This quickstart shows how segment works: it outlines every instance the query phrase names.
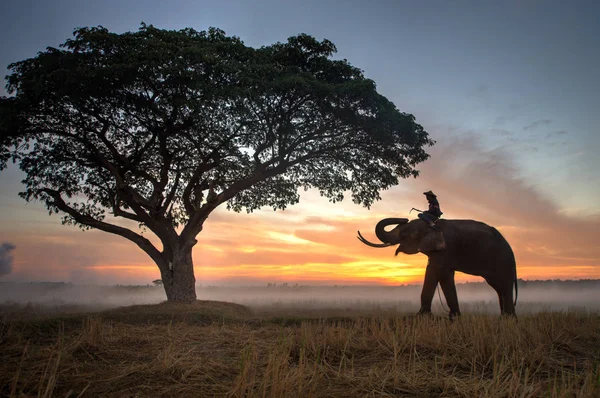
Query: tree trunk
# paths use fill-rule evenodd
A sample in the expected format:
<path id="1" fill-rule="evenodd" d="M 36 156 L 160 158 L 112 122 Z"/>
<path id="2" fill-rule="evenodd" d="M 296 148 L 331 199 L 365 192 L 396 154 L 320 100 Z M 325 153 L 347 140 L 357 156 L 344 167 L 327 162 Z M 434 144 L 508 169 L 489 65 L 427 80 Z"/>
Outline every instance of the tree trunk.
<path id="1" fill-rule="evenodd" d="M 168 302 L 192 303 L 196 300 L 195 280 L 192 256 L 192 249 L 193 245 L 187 245 L 182 248 L 173 251 L 172 259 L 169 265 L 168 269 L 161 271 L 162 278 Z"/>

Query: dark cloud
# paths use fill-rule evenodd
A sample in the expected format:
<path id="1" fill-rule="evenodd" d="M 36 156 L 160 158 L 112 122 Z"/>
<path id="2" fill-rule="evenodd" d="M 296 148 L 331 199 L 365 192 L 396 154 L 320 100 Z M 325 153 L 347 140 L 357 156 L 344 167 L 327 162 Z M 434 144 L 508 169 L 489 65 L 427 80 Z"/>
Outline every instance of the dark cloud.
<path id="1" fill-rule="evenodd" d="M 11 252 L 15 249 L 15 245 L 5 242 L 0 246 L 0 276 L 7 275 L 12 272 L 13 258 Z"/>
<path id="2" fill-rule="evenodd" d="M 490 130 L 491 133 L 497 136 L 504 137 L 510 137 L 514 136 L 514 133 L 510 131 L 503 129 L 495 128 Z"/>
<path id="3" fill-rule="evenodd" d="M 497 117 L 496 118 L 493 124 L 495 126 L 501 126 L 505 124 L 507 122 L 514 119 L 514 116 L 512 115 L 501 115 Z"/>
<path id="4" fill-rule="evenodd" d="M 480 83 L 475 90 L 476 97 L 477 96 L 482 96 L 486 95 L 489 91 L 489 85 L 486 83 Z"/>
<path id="5" fill-rule="evenodd" d="M 548 125 L 552 123 L 552 120 L 548 119 L 540 119 L 528 125 L 523 127 L 523 130 L 528 130 L 535 129 L 539 127 L 544 125 Z"/>
<path id="6" fill-rule="evenodd" d="M 568 134 L 568 132 L 564 130 L 559 130 L 561 131 L 556 131 L 548 133 L 546 137 L 549 138 L 554 138 L 560 136 L 564 136 Z"/>

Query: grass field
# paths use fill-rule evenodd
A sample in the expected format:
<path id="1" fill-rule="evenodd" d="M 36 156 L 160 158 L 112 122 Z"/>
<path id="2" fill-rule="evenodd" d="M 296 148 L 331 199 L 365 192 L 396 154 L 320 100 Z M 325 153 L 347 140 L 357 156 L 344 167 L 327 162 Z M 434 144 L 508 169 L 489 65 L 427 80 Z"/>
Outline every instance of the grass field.
<path id="1" fill-rule="evenodd" d="M 430 397 L 600 397 L 600 318 L 597 313 L 580 311 L 544 312 L 521 315 L 517 321 L 493 315 L 466 312 L 458 321 L 451 323 L 443 317 L 413 318 L 399 308 L 343 309 L 311 308 L 300 303 L 249 308 L 242 305 L 212 301 L 199 301 L 192 305 L 157 304 L 134 306 L 91 312 L 91 308 L 74 305 L 54 306 L 7 304 L 0 307 L 2 318 L 0 330 L 0 392 L 3 396 L 72 397 L 209 397 L 213 396 L 300 397 L 407 396 Z"/>

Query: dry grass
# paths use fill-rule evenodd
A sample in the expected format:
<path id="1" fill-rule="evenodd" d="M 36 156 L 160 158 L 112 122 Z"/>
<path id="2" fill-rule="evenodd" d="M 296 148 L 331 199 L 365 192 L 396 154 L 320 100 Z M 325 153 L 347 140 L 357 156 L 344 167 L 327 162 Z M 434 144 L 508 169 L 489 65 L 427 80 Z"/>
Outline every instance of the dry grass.
<path id="1" fill-rule="evenodd" d="M 416 318 L 382 312 L 371 316 L 346 314 L 335 317 L 297 317 L 295 312 L 281 308 L 279 313 L 252 313 L 241 305 L 216 302 L 200 302 L 190 306 L 163 304 L 130 307 L 89 314 L 55 311 L 49 317 L 40 310 L 16 312 L 16 306 L 0 308 L 4 315 L 0 330 L 0 392 L 3 396 L 72 397 L 157 397 L 161 396 L 194 397 L 227 396 L 292 397 L 409 396 L 487 397 L 599 397 L 600 391 L 600 318 L 597 314 L 572 312 L 535 314 L 519 317 L 518 322 L 493 315 L 465 315 L 453 324 L 442 318 Z"/>

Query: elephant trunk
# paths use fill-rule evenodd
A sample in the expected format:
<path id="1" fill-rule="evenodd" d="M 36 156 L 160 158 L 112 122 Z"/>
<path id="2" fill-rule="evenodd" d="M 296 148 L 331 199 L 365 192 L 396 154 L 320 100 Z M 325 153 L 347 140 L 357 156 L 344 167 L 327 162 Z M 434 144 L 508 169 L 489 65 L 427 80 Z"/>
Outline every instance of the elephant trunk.
<path id="1" fill-rule="evenodd" d="M 385 230 L 385 227 L 389 225 L 402 225 L 408 222 L 408 218 L 387 218 L 382 220 L 376 225 L 375 232 L 376 235 L 379 240 L 385 243 L 390 243 L 394 244 L 397 243 L 393 238 L 392 233 Z"/>

